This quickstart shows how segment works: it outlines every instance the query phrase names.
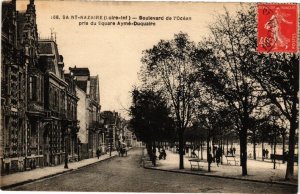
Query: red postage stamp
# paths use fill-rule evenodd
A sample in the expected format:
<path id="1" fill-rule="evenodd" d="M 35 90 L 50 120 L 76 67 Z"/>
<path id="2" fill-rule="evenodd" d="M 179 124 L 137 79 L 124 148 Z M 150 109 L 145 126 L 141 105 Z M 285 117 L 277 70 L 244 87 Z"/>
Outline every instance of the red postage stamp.
<path id="1" fill-rule="evenodd" d="M 298 50 L 298 4 L 258 4 L 258 48 L 258 52 L 297 52 Z"/>

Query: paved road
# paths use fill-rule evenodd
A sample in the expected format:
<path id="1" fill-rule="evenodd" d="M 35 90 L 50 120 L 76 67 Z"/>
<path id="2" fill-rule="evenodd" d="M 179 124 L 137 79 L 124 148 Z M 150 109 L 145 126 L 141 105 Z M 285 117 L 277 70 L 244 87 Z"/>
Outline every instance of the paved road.
<path id="1" fill-rule="evenodd" d="M 109 191 L 114 192 L 187 192 L 199 193 L 210 192 L 217 193 L 221 192 L 232 193 L 232 192 L 239 193 L 243 192 L 252 193 L 297 193 L 297 188 L 295 187 L 251 182 L 201 176 L 189 175 L 145 169 L 140 166 L 141 158 L 141 149 L 135 148 L 130 151 L 127 157 L 117 157 L 106 161 L 100 162 L 91 166 L 65 174 L 31 183 L 11 189 L 12 190 L 43 191 L 94 191 L 105 192 Z"/>

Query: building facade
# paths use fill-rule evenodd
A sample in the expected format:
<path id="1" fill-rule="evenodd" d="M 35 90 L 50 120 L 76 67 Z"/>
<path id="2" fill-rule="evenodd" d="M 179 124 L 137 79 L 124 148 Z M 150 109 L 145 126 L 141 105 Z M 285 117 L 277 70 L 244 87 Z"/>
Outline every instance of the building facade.
<path id="1" fill-rule="evenodd" d="M 87 134 L 87 143 L 85 139 L 85 141 L 81 145 L 84 153 L 86 149 L 88 151 L 88 155 L 83 156 L 84 154 L 82 152 L 82 157 L 87 158 L 95 157 L 97 148 L 101 147 L 103 143 L 104 132 L 100 126 L 100 110 L 101 108 L 100 103 L 99 80 L 98 76 L 90 76 L 90 72 L 88 68 L 79 68 L 75 67 L 73 68 L 69 68 L 70 72 L 73 74 L 76 79 L 76 84 L 78 87 L 77 91 L 78 95 L 85 96 L 86 99 L 83 107 L 85 112 L 84 114 L 85 116 L 84 120 L 82 114 L 78 119 L 81 127 L 82 128 L 78 130 L 83 133 L 80 135 Z M 83 106 L 83 101 L 79 103 Z M 84 92 L 84 94 L 81 93 Z"/>
<path id="2" fill-rule="evenodd" d="M 87 68 L 71 69 L 69 73 L 64 73 L 64 61 L 63 56 L 59 54 L 57 43 L 52 36 L 48 39 L 39 39 L 36 21 L 36 13 L 34 0 L 30 0 L 25 11 L 16 11 L 16 0 L 2 2 L 1 63 L 1 122 L 0 145 L 0 157 L 1 175 L 38 168 L 45 166 L 55 166 L 67 161 L 75 161 L 96 156 L 96 149 L 103 143 L 102 132 L 99 126 L 100 110 L 100 101 L 99 80 L 98 76 L 91 76 Z M 86 135 L 86 139 L 81 137 L 82 130 Z M 85 113 L 82 121 L 81 112 Z M 84 75 L 79 75 L 83 69 Z"/>
<path id="3" fill-rule="evenodd" d="M 44 114 L 43 105 L 43 74 L 40 70 L 38 65 L 37 46 L 38 42 L 35 7 L 34 1 L 30 0 L 25 11 L 16 11 L 16 1 L 2 2 L 2 15 L 3 19 L 2 32 L 2 55 L 1 68 L 2 78 L 1 83 L 2 87 L 1 100 L 2 121 L 1 148 L 3 148 L 1 164 L 3 174 L 35 168 L 43 165 L 43 157 L 41 152 L 39 131 L 42 124 L 42 118 Z"/>
<path id="4" fill-rule="evenodd" d="M 78 153 L 79 157 L 79 160 L 88 158 L 88 113 L 88 102 L 86 94 L 83 90 L 76 85 L 76 94 L 79 99 L 77 106 L 77 119 L 79 123 L 79 129 L 77 134 L 78 138 L 79 149 Z"/>
<path id="5" fill-rule="evenodd" d="M 45 126 L 44 135 L 43 133 L 45 146 L 44 153 L 44 160 L 46 166 L 51 166 L 60 164 L 64 162 L 65 156 L 66 145 L 65 139 L 68 134 L 69 127 L 69 123 L 67 119 L 66 105 L 66 101 L 68 84 L 64 78 L 63 66 L 64 67 L 63 57 L 59 54 L 57 45 L 55 41 L 51 39 L 46 39 L 44 40 L 39 40 L 39 64 L 44 68 L 45 76 L 44 82 L 45 94 L 45 99 L 44 106 L 46 113 L 46 117 L 45 119 L 47 122 Z"/>
<path id="6" fill-rule="evenodd" d="M 66 82 L 68 83 L 66 101 L 66 116 L 69 124 L 68 128 L 69 128 L 67 140 L 67 150 L 69 161 L 78 161 L 79 157 L 79 143 L 77 134 L 79 130 L 79 124 L 77 118 L 77 104 L 79 99 L 76 94 L 76 81 L 74 76 L 72 73 L 68 73 L 64 75 L 65 77 Z"/>

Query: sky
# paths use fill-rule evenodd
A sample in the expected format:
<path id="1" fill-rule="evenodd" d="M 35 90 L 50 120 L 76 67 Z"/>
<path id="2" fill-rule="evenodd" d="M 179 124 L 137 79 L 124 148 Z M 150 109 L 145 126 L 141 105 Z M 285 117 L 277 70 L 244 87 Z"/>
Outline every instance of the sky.
<path id="1" fill-rule="evenodd" d="M 213 22 L 216 14 L 224 12 L 224 6 L 230 11 L 236 10 L 239 5 L 238 3 L 210 3 L 150 2 L 107 2 L 75 1 L 57 1 L 35 0 L 38 32 L 41 38 L 51 37 L 51 27 L 56 34 L 59 53 L 64 56 L 65 69 L 67 72 L 69 67 L 89 67 L 91 75 L 99 75 L 100 83 L 100 97 L 101 111 L 108 110 L 114 110 L 121 113 L 123 117 L 128 118 L 127 111 L 131 103 L 131 97 L 130 92 L 134 85 L 139 85 L 138 76 L 137 74 L 141 65 L 142 51 L 151 48 L 162 39 L 172 39 L 176 33 L 183 32 L 188 34 L 191 40 L 197 42 L 209 34 L 208 25 Z M 129 16 L 133 17 L 146 16 L 155 16 L 172 17 L 172 21 L 156 21 L 156 26 L 114 26 L 90 25 L 91 20 L 79 20 L 63 19 L 63 15 L 68 16 L 74 15 L 91 16 Z M 17 1 L 17 10 L 25 10 L 29 0 Z M 191 17 L 191 20 L 174 20 L 173 16 L 187 17 Z M 79 21 L 88 21 L 89 25 L 79 25 Z M 57 14 L 61 19 L 53 19 Z"/>

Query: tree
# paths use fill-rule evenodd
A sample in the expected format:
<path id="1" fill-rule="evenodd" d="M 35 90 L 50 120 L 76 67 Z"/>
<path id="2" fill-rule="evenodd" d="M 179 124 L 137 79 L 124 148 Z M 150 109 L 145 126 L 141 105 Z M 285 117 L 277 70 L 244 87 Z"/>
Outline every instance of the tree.
<path id="1" fill-rule="evenodd" d="M 199 64 L 195 63 L 201 76 L 201 81 L 211 88 L 211 92 L 216 96 L 219 96 L 230 108 L 236 119 L 235 124 L 239 134 L 241 154 L 242 175 L 247 175 L 247 134 L 250 127 L 251 116 L 253 116 L 253 112 L 260 102 L 263 97 L 263 93 L 255 80 L 249 75 L 248 66 L 252 66 L 254 62 L 249 59 L 256 55 L 256 8 L 251 6 L 246 8 L 241 8 L 233 17 L 227 10 L 224 15 L 219 15 L 216 21 L 210 28 L 212 36 L 202 44 L 199 46 L 200 53 L 204 49 L 211 51 L 210 57 L 205 59 L 198 57 Z M 203 64 L 203 60 L 208 61 Z"/>
<path id="2" fill-rule="evenodd" d="M 187 128 L 184 135 L 185 139 L 188 141 L 195 142 L 193 143 L 197 145 L 197 147 L 193 147 L 198 149 L 198 157 L 200 157 L 201 160 L 203 160 L 203 145 L 206 139 L 208 134 L 208 130 L 204 127 L 203 128 L 202 124 L 197 120 L 193 122 L 191 127 Z M 199 156 L 199 151 L 201 151 L 201 155 Z"/>
<path id="3" fill-rule="evenodd" d="M 166 100 L 162 97 L 160 93 L 157 93 L 151 90 L 140 90 L 136 88 L 132 90 L 132 104 L 130 108 L 130 113 L 131 119 L 129 123 L 131 128 L 132 128 L 138 139 L 139 139 L 146 143 L 148 147 L 152 149 L 152 144 L 155 148 L 155 142 L 158 141 L 170 139 L 173 139 L 174 135 L 174 123 L 170 115 L 170 111 L 167 105 Z"/>
<path id="4" fill-rule="evenodd" d="M 260 85 L 266 93 L 268 98 L 270 102 L 277 106 L 280 112 L 289 122 L 289 148 L 287 166 L 285 179 L 287 180 L 293 177 L 294 173 L 294 157 L 296 138 L 295 139 L 296 134 L 295 133 L 298 126 L 299 100 L 298 96 L 299 90 L 299 56 L 295 54 L 285 54 L 280 53 L 276 54 L 264 54 L 258 55 L 251 60 L 257 61 L 250 71 L 251 75 Z"/>
<path id="5" fill-rule="evenodd" d="M 183 33 L 175 34 L 174 39 L 160 41 L 150 49 L 144 51 L 143 54 L 142 62 L 144 66 L 141 79 L 145 84 L 150 82 L 152 87 L 153 86 L 164 92 L 164 96 L 168 99 L 174 119 L 179 142 L 179 154 L 180 156 L 179 165 L 180 170 L 184 168 L 183 155 L 184 141 L 184 137 L 183 135 L 185 130 L 191 123 L 192 112 L 194 99 L 194 93 L 195 77 L 193 76 L 192 57 L 194 53 L 195 46 L 194 42 L 190 41 L 188 35 Z"/>

